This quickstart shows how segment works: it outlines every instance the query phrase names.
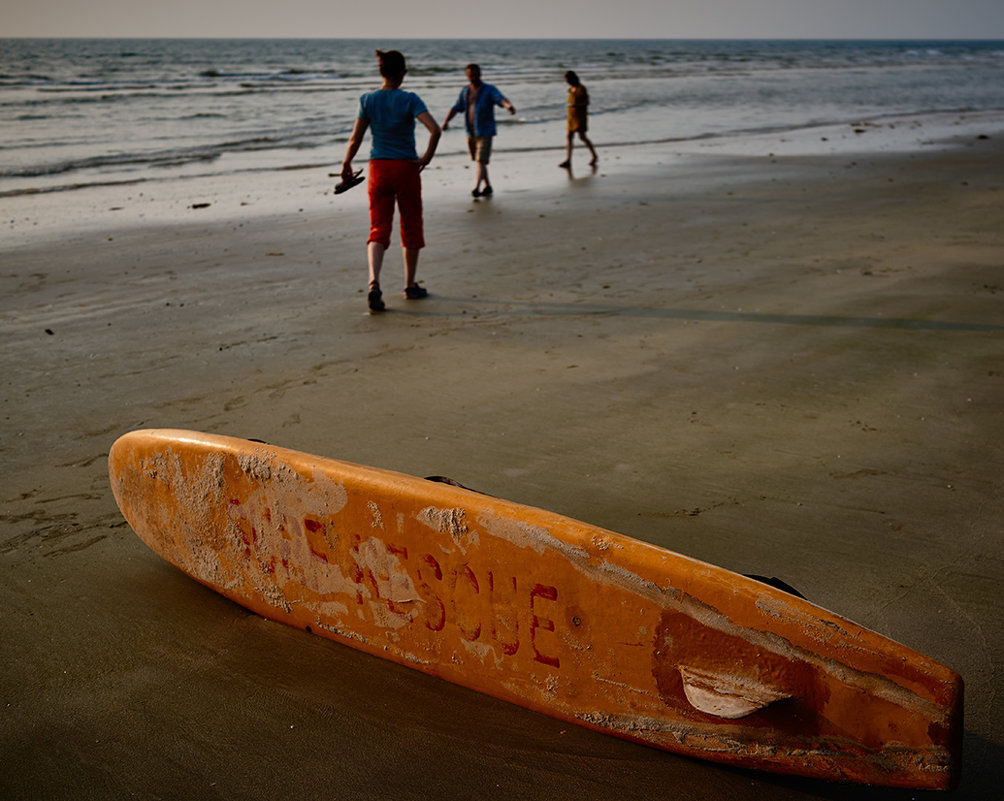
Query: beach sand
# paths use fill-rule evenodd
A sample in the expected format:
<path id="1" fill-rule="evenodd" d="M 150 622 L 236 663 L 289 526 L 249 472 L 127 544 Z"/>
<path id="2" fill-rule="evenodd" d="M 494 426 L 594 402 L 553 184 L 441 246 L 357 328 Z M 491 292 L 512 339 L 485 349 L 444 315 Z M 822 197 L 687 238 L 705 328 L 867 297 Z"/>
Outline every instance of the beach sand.
<path id="1" fill-rule="evenodd" d="M 485 492 L 556 511 L 741 572 L 779 576 L 815 602 L 954 667 L 967 681 L 965 759 L 959 799 L 992 798 L 1004 778 L 1002 559 L 1004 439 L 1004 117 L 986 114 L 978 120 L 827 130 L 726 141 L 619 148 L 600 146 L 600 168 L 557 170 L 562 153 L 508 154 L 499 140 L 493 165 L 494 199 L 472 202 L 468 164 L 443 158 L 425 173 L 427 240 L 419 275 L 432 295 L 419 303 L 400 298 L 400 258 L 389 253 L 383 283 L 390 311 L 373 317 L 365 311 L 365 192 L 333 196 L 327 167 L 235 178 L 138 184 L 0 199 L 2 448 L 0 797 L 24 799 L 487 799 L 907 799 L 918 793 L 826 784 L 697 762 L 570 726 L 256 617 L 183 576 L 146 549 L 120 518 L 107 482 L 106 453 L 117 435 L 139 427 L 176 427 L 230 434 L 417 475 L 444 474 Z"/>

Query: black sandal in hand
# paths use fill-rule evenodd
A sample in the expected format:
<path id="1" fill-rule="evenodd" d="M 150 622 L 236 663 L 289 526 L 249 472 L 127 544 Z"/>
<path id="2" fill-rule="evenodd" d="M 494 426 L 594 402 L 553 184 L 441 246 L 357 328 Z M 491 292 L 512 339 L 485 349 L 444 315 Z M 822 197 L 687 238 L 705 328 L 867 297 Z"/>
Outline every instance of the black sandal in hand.
<path id="1" fill-rule="evenodd" d="M 360 169 L 353 174 L 350 178 L 344 179 L 335 186 L 334 191 L 335 194 L 340 194 L 352 188 L 365 180 L 363 176 L 363 170 Z"/>

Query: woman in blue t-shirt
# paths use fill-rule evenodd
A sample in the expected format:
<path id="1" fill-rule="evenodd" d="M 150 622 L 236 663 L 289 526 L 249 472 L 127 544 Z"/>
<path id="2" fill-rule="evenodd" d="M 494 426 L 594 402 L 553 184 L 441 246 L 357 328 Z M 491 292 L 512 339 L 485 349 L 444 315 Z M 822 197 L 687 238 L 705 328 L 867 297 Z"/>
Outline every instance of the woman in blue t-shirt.
<path id="1" fill-rule="evenodd" d="M 359 112 L 349 140 L 341 174 L 344 183 L 353 180 L 352 161 L 359 149 L 368 128 L 372 130 L 372 147 L 370 155 L 368 185 L 371 226 L 368 241 L 369 284 L 368 303 L 371 311 L 383 311 L 385 307 L 379 281 L 384 254 L 390 243 L 395 201 L 401 215 L 401 234 L 405 271 L 405 298 L 422 299 L 428 292 L 416 282 L 419 253 L 424 244 L 420 171 L 432 161 L 442 131 L 418 95 L 400 89 L 406 73 L 405 58 L 399 51 L 379 51 L 375 52 L 379 60 L 383 84 L 380 89 L 361 96 Z M 415 145 L 415 118 L 429 130 L 430 137 L 425 154 L 419 159 Z"/>

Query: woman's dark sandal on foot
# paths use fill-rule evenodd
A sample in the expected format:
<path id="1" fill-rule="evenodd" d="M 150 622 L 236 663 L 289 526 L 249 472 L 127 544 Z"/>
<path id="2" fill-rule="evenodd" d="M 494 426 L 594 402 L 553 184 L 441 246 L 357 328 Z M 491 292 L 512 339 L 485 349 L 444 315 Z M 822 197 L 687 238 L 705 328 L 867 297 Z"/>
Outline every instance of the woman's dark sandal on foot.
<path id="1" fill-rule="evenodd" d="M 422 299 L 428 296 L 428 291 L 423 287 L 417 285 L 406 287 L 404 291 L 405 297 L 410 300 Z"/>
<path id="2" fill-rule="evenodd" d="M 381 312 L 385 310 L 385 304 L 382 299 L 382 292 L 377 283 L 371 283 L 370 286 L 368 296 L 368 305 L 371 312 Z"/>

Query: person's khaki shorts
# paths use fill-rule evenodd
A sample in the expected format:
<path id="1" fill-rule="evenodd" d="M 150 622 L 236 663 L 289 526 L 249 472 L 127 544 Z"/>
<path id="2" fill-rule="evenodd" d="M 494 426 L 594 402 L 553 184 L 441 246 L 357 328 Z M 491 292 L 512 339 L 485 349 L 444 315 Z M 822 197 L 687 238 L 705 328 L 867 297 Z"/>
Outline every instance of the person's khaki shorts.
<path id="1" fill-rule="evenodd" d="M 488 136 L 473 136 L 468 138 L 468 146 L 471 158 L 473 160 L 483 164 L 488 164 L 490 160 L 492 147 L 492 137 Z"/>

